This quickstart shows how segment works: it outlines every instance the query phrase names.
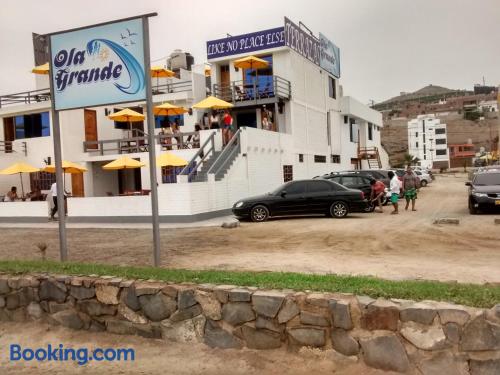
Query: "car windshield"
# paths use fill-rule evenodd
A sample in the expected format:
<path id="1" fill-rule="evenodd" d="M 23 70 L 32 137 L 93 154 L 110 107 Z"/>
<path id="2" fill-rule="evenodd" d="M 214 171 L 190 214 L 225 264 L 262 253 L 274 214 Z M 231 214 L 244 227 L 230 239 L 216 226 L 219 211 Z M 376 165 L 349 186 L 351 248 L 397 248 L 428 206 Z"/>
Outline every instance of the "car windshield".
<path id="1" fill-rule="evenodd" d="M 483 174 L 477 175 L 474 181 L 474 185 L 480 185 L 484 186 L 491 185 L 500 185 L 500 173 L 487 173 Z"/>

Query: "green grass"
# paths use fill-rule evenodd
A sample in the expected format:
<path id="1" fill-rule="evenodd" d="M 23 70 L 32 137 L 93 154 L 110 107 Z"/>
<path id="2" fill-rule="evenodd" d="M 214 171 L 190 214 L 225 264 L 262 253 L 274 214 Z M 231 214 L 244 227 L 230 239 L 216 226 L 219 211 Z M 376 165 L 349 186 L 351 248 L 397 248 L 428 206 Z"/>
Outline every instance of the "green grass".
<path id="1" fill-rule="evenodd" d="M 162 281 L 225 284 L 244 286 L 253 286 L 272 289 L 293 289 L 299 291 L 309 290 L 314 291 L 352 293 L 358 295 L 367 295 L 374 298 L 379 297 L 409 299 L 418 301 L 425 300 L 447 301 L 470 306 L 489 308 L 500 302 L 500 286 L 490 286 L 471 284 L 449 283 L 430 281 L 392 281 L 371 277 L 290 273 L 282 272 L 242 272 L 209 270 L 203 271 L 142 267 L 125 267 L 99 264 L 63 263 L 48 261 L 0 261 L 0 271 L 10 273 L 44 272 L 73 275 L 109 275 L 132 279 L 153 279 Z"/>

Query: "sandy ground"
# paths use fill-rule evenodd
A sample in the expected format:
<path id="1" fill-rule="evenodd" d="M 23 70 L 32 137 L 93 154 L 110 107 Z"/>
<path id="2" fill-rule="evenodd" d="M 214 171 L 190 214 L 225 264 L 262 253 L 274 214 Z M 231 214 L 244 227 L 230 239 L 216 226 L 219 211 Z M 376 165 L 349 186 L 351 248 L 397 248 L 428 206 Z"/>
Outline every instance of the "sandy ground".
<path id="1" fill-rule="evenodd" d="M 384 214 L 352 214 L 348 218 L 339 220 L 325 217 L 282 219 L 257 224 L 246 221 L 237 229 L 208 228 L 162 229 L 162 264 L 166 267 L 198 269 L 257 270 L 373 275 L 390 279 L 413 279 L 454 280 L 473 283 L 500 282 L 500 226 L 493 223 L 500 216 L 492 214 L 470 216 L 467 210 L 467 191 L 464 185 L 465 175 L 437 176 L 436 181 L 421 190 L 417 202 L 417 212 L 402 211 L 400 215 L 390 215 L 391 207 L 385 207 Z M 68 229 L 70 260 L 125 265 L 151 265 L 151 231 L 143 229 L 79 229 Z M 48 243 L 48 258 L 58 259 L 57 225 L 49 229 L 17 228 L 1 228 L 0 259 L 40 259 L 35 244 L 41 241 Z M 460 218 L 460 225 L 434 225 L 433 220 L 442 217 Z"/>
<path id="2" fill-rule="evenodd" d="M 174 374 L 178 375 L 205 374 L 210 375 L 237 374 L 299 374 L 384 375 L 396 374 L 368 368 L 361 363 L 353 362 L 331 350 L 323 351 L 311 349 L 303 349 L 298 353 L 291 353 L 285 349 L 264 351 L 245 349 L 241 350 L 225 349 L 212 349 L 202 344 L 187 344 L 147 339 L 134 336 L 122 336 L 105 333 L 94 333 L 83 331 L 73 331 L 64 328 L 32 323 L 0 323 L 0 365 L 2 374 L 121 374 Z M 135 350 L 135 362 L 89 362 L 85 365 L 81 366 L 74 362 L 38 362 L 34 361 L 24 362 L 9 362 L 9 348 L 11 344 L 17 344 L 23 348 L 46 348 L 49 343 L 57 347 L 61 344 L 66 348 L 87 348 L 91 350 L 97 348 L 131 348 Z"/>

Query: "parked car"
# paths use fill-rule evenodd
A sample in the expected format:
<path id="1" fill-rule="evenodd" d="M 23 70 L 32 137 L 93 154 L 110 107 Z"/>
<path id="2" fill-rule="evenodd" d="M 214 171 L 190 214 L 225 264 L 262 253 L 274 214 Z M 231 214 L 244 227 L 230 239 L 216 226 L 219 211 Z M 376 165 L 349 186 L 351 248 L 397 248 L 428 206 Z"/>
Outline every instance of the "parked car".
<path id="1" fill-rule="evenodd" d="M 232 211 L 235 216 L 239 218 L 249 218 L 255 222 L 261 222 L 265 221 L 270 217 L 319 214 L 325 214 L 337 218 L 342 218 L 347 216 L 349 212 L 363 212 L 366 208 L 368 203 L 362 191 L 348 188 L 332 181 L 320 179 L 313 179 L 309 180 L 300 180 L 288 182 L 270 193 L 245 199 L 240 200 L 234 204 Z"/>
<path id="2" fill-rule="evenodd" d="M 424 171 L 413 170 L 419 180 L 419 183 L 421 187 L 425 187 L 428 184 L 432 182 L 432 178 L 430 174 Z"/>
<path id="3" fill-rule="evenodd" d="M 390 180 L 388 176 L 388 170 L 382 170 L 376 169 L 371 170 L 369 169 L 367 170 L 353 170 L 334 172 L 322 176 L 320 176 L 324 178 L 327 176 L 331 175 L 346 174 L 350 174 L 370 177 L 381 181 L 387 186 L 385 187 L 389 187 Z"/>
<path id="4" fill-rule="evenodd" d="M 333 181 L 346 187 L 352 189 L 357 189 L 362 191 L 365 195 L 365 197 L 369 198 L 371 194 L 371 186 L 370 181 L 374 179 L 371 175 L 357 174 L 347 172 L 343 173 L 330 174 L 320 177 L 328 180 Z M 385 205 L 388 203 L 388 199 L 390 199 L 390 194 L 389 197 L 385 196 L 382 203 Z M 386 187 L 386 191 L 388 190 Z"/>
<path id="5" fill-rule="evenodd" d="M 486 171 L 475 174 L 471 182 L 467 182 L 465 183 L 469 188 L 468 206 L 470 214 L 476 214 L 480 211 L 490 209 L 500 209 L 500 169 L 491 169 Z"/>

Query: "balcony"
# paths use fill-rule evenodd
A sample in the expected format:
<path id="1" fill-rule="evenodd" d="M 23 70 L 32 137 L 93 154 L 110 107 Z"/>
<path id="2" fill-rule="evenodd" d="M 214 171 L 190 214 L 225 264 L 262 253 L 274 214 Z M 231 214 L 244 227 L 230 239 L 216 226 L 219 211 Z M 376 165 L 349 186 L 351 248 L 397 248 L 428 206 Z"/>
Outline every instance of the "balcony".
<path id="1" fill-rule="evenodd" d="M 27 142 L 23 141 L 15 143 L 13 142 L 15 141 L 0 141 L 0 153 L 21 153 L 25 155 L 23 156 L 27 156 Z"/>
<path id="2" fill-rule="evenodd" d="M 0 96 L 0 108 L 3 108 L 12 105 L 28 104 L 44 102 L 50 100 L 50 88 L 43 89 L 23 92 L 19 93 L 11 94 Z"/>
<path id="3" fill-rule="evenodd" d="M 173 94 L 177 93 L 181 93 L 192 92 L 192 81 L 180 81 L 169 83 L 158 85 L 156 85 L 153 78 L 152 85 L 152 91 L 153 95 Z"/>
<path id="4" fill-rule="evenodd" d="M 242 80 L 234 81 L 229 84 L 213 84 L 213 94 L 220 99 L 233 103 L 236 107 L 240 106 L 257 105 L 275 103 L 281 100 L 290 100 L 291 94 L 291 82 L 278 76 L 272 76 L 268 82 L 264 83 L 255 80 L 252 82 L 246 82 Z"/>

